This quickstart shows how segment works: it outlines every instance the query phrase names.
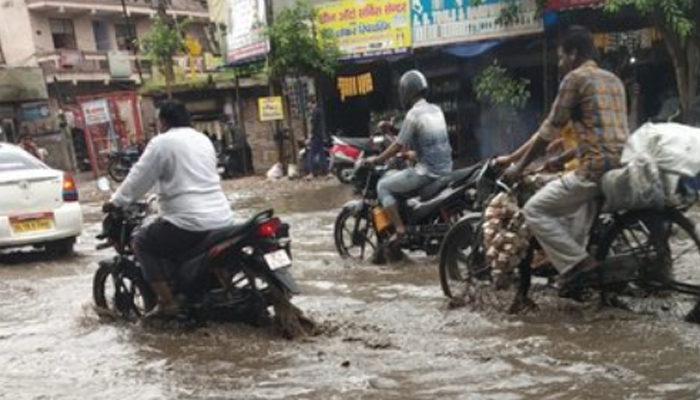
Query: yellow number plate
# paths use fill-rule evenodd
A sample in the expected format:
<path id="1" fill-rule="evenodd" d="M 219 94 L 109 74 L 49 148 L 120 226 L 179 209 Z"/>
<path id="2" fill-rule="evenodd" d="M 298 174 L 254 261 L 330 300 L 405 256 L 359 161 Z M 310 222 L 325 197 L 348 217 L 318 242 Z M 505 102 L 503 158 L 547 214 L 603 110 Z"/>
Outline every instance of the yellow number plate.
<path id="1" fill-rule="evenodd" d="M 38 219 L 33 219 L 17 221 L 12 221 L 11 223 L 12 229 L 14 233 L 28 233 L 40 231 L 44 231 L 49 230 L 53 228 L 53 220 L 50 218 L 36 218 Z"/>

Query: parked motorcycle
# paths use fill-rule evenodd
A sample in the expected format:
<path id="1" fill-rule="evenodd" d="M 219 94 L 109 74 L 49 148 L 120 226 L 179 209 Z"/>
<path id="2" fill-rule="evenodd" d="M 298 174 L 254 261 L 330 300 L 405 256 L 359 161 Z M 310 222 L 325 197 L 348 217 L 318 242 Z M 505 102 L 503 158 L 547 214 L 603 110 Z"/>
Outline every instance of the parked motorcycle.
<path id="1" fill-rule="evenodd" d="M 131 147 L 122 150 L 118 150 L 106 153 L 106 157 L 108 158 L 107 172 L 111 179 L 117 182 L 123 182 L 133 165 L 137 162 L 140 157 L 142 152 L 137 147 Z"/>
<path id="2" fill-rule="evenodd" d="M 379 134 L 369 138 L 352 138 L 348 137 L 332 136 L 332 146 L 330 150 L 330 169 L 342 183 L 350 184 L 355 170 L 355 165 L 358 160 L 369 156 L 378 155 L 391 144 L 391 139 L 383 135 Z"/>
<path id="3" fill-rule="evenodd" d="M 401 249 L 410 251 L 419 250 L 425 251 L 429 255 L 437 255 L 442 240 L 452 224 L 458 220 L 466 211 L 474 207 L 476 191 L 473 178 L 481 166 L 477 165 L 453 172 L 418 190 L 399 199 L 399 210 L 406 226 L 406 239 L 402 242 Z M 393 230 L 388 218 L 379 203 L 377 192 L 377 183 L 390 167 L 386 166 L 367 166 L 359 162 L 352 179 L 358 194 L 362 194 L 362 199 L 347 202 L 336 219 L 334 233 L 336 249 L 341 256 L 362 259 L 371 254 L 375 263 L 384 263 L 386 258 L 384 250 Z"/>
<path id="4" fill-rule="evenodd" d="M 174 290 L 184 309 L 189 321 L 240 321 L 258 325 L 269 321 L 268 306 L 277 306 L 282 302 L 298 311 L 289 301 L 292 296 L 299 293 L 298 285 L 290 273 L 291 257 L 289 226 L 275 216 L 272 209 L 257 214 L 245 222 L 212 232 L 198 245 L 177 261 L 178 267 L 174 273 Z M 103 242 L 96 247 L 102 249 L 113 247 L 117 254 L 111 258 L 100 261 L 93 282 L 93 298 L 97 307 L 111 311 L 119 317 L 132 321 L 137 320 L 156 306 L 157 298 L 144 279 L 140 263 L 135 258 L 131 244 L 135 231 L 141 227 L 150 213 L 150 202 L 140 202 L 123 209 L 114 208 L 106 211 L 102 224 L 102 232 L 96 237 Z M 99 182 L 101 191 L 109 191 L 109 182 Z"/>

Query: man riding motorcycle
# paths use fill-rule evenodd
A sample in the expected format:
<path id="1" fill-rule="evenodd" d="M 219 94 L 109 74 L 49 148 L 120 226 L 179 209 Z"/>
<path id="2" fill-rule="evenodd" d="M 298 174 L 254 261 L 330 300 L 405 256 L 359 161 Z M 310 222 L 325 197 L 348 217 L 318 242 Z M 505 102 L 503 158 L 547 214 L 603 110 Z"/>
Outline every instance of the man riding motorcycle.
<path id="1" fill-rule="evenodd" d="M 407 114 L 398 137 L 383 153 L 378 156 L 368 158 L 366 162 L 371 164 L 384 162 L 398 153 L 408 149 L 415 151 L 417 160 L 415 167 L 408 168 L 384 177 L 379 181 L 377 189 L 379 198 L 395 229 L 395 235 L 390 239 L 390 243 L 395 243 L 405 235 L 405 226 L 401 217 L 397 204 L 396 196 L 409 193 L 429 184 L 438 178 L 452 171 L 452 162 L 451 149 L 444 114 L 439 107 L 426 101 L 425 96 L 428 89 L 428 84 L 424 75 L 415 69 L 405 73 L 401 78 L 399 84 L 399 98 L 403 107 L 410 110 Z"/>
<path id="2" fill-rule="evenodd" d="M 203 134 L 191 128 L 190 114 L 182 103 L 175 101 L 167 101 L 160 106 L 158 116 L 161 134 L 151 140 L 140 159 L 132 168 L 124 182 L 114 194 L 106 207 L 124 207 L 140 199 L 151 189 L 155 187 L 161 212 L 158 219 L 138 232 L 133 243 L 134 253 L 142 265 L 144 276 L 158 297 L 158 305 L 148 316 L 172 316 L 178 313 L 178 305 L 171 286 L 175 260 L 205 238 L 207 233 L 233 224 L 233 217 L 230 205 L 222 189 L 217 168 L 217 156 L 212 142 Z"/>
<path id="3" fill-rule="evenodd" d="M 622 151 L 628 136 L 626 97 L 624 87 L 620 79 L 613 74 L 600 68 L 594 60 L 596 52 L 591 32 L 585 28 L 573 27 L 568 32 L 559 49 L 560 66 L 566 74 L 562 82 L 551 112 L 538 131 L 528 143 L 521 158 L 505 172 L 505 179 L 512 181 L 519 179 L 526 167 L 545 150 L 549 143 L 557 138 L 565 126 L 571 121 L 577 134 L 579 168 L 549 183 L 526 203 L 523 212 L 528 225 L 554 266 L 561 273 L 564 289 L 574 287 L 597 272 L 598 263 L 586 252 L 586 239 L 595 215 L 595 201 L 601 193 L 599 181 L 607 171 L 619 167 Z"/>

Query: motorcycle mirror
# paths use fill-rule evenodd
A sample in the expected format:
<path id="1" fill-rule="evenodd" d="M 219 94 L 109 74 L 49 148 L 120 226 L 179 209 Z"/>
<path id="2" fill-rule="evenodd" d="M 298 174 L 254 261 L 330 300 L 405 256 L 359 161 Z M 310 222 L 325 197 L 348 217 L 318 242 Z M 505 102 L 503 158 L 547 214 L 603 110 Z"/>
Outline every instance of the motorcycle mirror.
<path id="1" fill-rule="evenodd" d="M 111 191 L 111 186 L 108 178 L 104 177 L 100 177 L 96 182 L 97 189 L 101 192 L 106 193 Z"/>

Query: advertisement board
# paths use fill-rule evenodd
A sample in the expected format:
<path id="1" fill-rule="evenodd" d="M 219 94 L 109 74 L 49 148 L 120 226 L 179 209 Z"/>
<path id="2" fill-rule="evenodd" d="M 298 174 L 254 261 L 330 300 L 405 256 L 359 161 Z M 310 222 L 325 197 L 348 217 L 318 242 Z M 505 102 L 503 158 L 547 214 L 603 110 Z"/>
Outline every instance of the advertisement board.
<path id="1" fill-rule="evenodd" d="M 258 99 L 259 111 L 259 118 L 261 122 L 280 120 L 284 119 L 284 114 L 282 102 L 282 98 L 278 96 L 273 97 L 263 97 Z"/>
<path id="2" fill-rule="evenodd" d="M 264 30 L 267 24 L 265 0 L 228 0 L 228 12 L 227 35 L 226 39 L 227 47 L 227 64 L 236 64 L 258 58 L 264 57 L 269 51 L 269 41 L 264 35 Z"/>
<path id="3" fill-rule="evenodd" d="M 318 27 L 322 30 L 330 30 L 337 39 L 341 52 L 348 58 L 356 58 L 404 52 L 411 48 L 411 30 L 409 6 L 409 1 L 403 0 L 344 0 L 320 4 L 317 8 L 318 14 Z"/>
<path id="4" fill-rule="evenodd" d="M 93 100 L 86 102 L 82 103 L 82 109 L 84 117 L 84 122 L 86 126 L 99 125 L 97 124 L 107 123 L 111 122 L 109 109 L 108 104 L 106 100 Z"/>
<path id="5" fill-rule="evenodd" d="M 518 12 L 513 23 L 506 25 L 497 22 L 503 8 L 507 6 L 507 2 L 500 0 L 485 0 L 483 5 L 472 7 L 469 0 L 412 0 L 411 10 L 413 34 L 413 47 L 419 47 L 430 46 L 482 40 L 537 33 L 544 31 L 542 19 L 537 16 L 537 5 L 536 0 L 518 0 Z"/>
<path id="6" fill-rule="evenodd" d="M 547 9 L 552 10 L 563 10 L 573 8 L 598 6 L 604 4 L 606 0 L 549 0 L 547 5 Z"/>

